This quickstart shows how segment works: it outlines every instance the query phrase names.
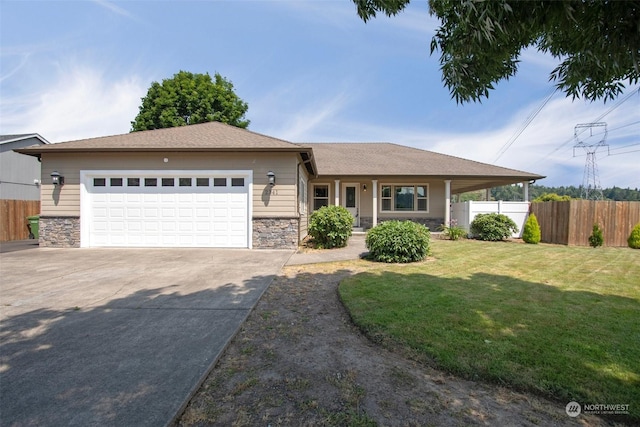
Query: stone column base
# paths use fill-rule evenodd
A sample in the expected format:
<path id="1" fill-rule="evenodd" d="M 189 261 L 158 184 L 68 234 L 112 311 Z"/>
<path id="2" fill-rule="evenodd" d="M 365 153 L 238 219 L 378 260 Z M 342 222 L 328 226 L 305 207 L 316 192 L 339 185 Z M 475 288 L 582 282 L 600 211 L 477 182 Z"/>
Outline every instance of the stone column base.
<path id="1" fill-rule="evenodd" d="M 75 217 L 40 216 L 39 223 L 39 245 L 42 247 L 70 247 L 75 248 L 80 247 L 80 217 Z"/>
<path id="2" fill-rule="evenodd" d="M 254 249 L 295 249 L 298 247 L 299 223 L 299 218 L 253 218 L 253 236 L 252 240 Z"/>

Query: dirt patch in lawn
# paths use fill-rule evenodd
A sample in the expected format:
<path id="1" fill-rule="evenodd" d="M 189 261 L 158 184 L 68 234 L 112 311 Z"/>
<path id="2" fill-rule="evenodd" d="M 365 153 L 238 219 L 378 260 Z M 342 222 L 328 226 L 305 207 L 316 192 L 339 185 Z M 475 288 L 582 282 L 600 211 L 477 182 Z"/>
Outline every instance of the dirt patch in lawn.
<path id="1" fill-rule="evenodd" d="M 179 421 L 180 426 L 230 425 L 239 426 L 334 426 L 517 425 L 525 426 L 558 425 L 603 426 L 610 424 L 594 416 L 571 418 L 566 415 L 564 404 L 513 391 L 503 387 L 460 379 L 411 360 L 401 354 L 384 349 L 368 340 L 352 323 L 338 296 L 337 289 L 340 280 L 351 274 L 370 268 L 370 263 L 363 261 L 286 267 L 274 281 L 192 400 Z"/>

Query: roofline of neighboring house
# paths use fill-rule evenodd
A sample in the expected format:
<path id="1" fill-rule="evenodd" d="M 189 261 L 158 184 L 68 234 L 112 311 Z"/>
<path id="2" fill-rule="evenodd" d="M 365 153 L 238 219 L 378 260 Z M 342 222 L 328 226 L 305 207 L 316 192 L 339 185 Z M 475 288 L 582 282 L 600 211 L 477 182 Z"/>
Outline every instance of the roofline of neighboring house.
<path id="1" fill-rule="evenodd" d="M 0 140 L 0 144 L 2 144 L 14 142 L 23 140 L 31 138 L 36 138 L 40 140 L 43 144 L 52 145 L 52 143 L 47 140 L 37 133 L 31 133 L 33 134 L 28 134 L 12 135 L 16 137 L 10 139 L 4 140 Z"/>

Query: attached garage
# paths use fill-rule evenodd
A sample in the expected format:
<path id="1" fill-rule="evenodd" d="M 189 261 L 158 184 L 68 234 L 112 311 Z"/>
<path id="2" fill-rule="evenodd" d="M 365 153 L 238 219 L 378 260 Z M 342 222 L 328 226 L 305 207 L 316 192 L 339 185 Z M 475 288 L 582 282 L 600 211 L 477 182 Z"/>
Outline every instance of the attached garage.
<path id="1" fill-rule="evenodd" d="M 202 247 L 251 248 L 251 195 L 252 170 L 217 170 L 205 171 L 183 170 L 172 171 L 162 170 L 154 171 L 115 170 L 111 171 L 81 171 L 81 247 Z"/>

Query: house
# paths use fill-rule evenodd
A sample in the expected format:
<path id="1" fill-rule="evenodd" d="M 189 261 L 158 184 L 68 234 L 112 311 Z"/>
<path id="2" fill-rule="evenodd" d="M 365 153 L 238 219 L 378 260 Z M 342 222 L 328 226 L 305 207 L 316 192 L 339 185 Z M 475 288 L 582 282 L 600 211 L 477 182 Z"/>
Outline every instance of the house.
<path id="1" fill-rule="evenodd" d="M 12 150 L 35 145 L 44 145 L 50 143 L 40 135 L 35 134 L 5 135 L 0 135 L 0 204 L 1 208 L 0 215 L 0 241 L 17 240 L 27 238 L 28 234 L 25 217 L 39 213 L 40 187 L 40 162 L 36 158 L 24 156 Z"/>
<path id="2" fill-rule="evenodd" d="M 297 144 L 216 122 L 201 124 L 118 135 L 19 149 L 19 153 L 39 157 L 42 162 L 40 241 L 42 246 L 90 247 L 96 246 L 294 248 L 307 233 L 308 218 L 312 211 L 326 205 L 342 205 L 353 213 L 355 227 L 369 228 L 382 221 L 392 219 L 412 219 L 434 228 L 448 221 L 451 194 L 520 182 L 527 184 L 543 176 L 389 143 L 327 143 Z"/>

